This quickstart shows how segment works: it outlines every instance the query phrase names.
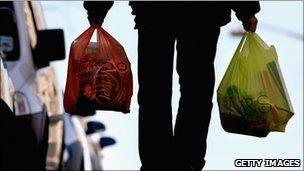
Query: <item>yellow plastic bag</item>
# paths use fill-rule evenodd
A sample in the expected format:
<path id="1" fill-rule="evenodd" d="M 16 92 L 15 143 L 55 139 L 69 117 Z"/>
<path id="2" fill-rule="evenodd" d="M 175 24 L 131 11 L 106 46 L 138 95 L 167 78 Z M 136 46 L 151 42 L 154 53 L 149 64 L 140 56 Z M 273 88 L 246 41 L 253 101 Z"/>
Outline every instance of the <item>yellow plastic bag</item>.
<path id="1" fill-rule="evenodd" d="M 219 106 L 220 114 L 221 124 L 225 131 L 235 133 L 261 137 L 266 137 L 270 131 L 275 131 L 284 132 L 287 123 L 294 113 L 279 65 L 276 51 L 273 45 L 269 47 L 256 33 L 246 32 L 239 45 L 217 90 L 217 101 Z"/>

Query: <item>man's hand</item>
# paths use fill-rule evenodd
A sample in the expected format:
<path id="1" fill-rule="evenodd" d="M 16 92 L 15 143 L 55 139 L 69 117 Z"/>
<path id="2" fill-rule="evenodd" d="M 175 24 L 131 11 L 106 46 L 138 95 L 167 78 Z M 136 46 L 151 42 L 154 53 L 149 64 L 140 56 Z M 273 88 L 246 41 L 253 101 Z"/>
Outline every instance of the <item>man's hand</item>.
<path id="1" fill-rule="evenodd" d="M 88 20 L 91 26 L 95 27 L 97 26 L 101 26 L 108 11 L 113 5 L 114 1 L 84 1 L 83 4 L 84 8 L 87 10 Z"/>
<path id="2" fill-rule="evenodd" d="M 101 26 L 103 22 L 99 20 L 94 19 L 90 17 L 88 17 L 88 20 L 91 26 L 94 27 Z"/>
<path id="3" fill-rule="evenodd" d="M 242 22 L 243 24 L 244 29 L 247 31 L 255 32 L 256 30 L 257 25 L 258 21 L 256 17 L 254 15 L 253 17 L 247 20 Z"/>

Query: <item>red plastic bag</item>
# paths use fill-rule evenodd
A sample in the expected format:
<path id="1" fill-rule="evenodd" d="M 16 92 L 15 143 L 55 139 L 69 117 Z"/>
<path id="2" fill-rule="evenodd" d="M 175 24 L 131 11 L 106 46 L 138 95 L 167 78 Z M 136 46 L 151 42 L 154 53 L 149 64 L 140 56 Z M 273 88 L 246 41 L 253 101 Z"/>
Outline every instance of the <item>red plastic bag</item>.
<path id="1" fill-rule="evenodd" d="M 133 91 L 133 86 L 132 73 L 129 61 L 123 47 L 108 33 L 103 28 L 99 27 L 90 27 L 76 39 L 72 43 L 70 50 L 67 79 L 64 97 L 64 103 L 65 111 L 74 115 L 88 116 L 95 114 L 95 110 L 106 110 L 117 111 L 125 113 L 130 113 L 130 103 Z M 89 42 L 96 28 L 97 30 L 97 42 Z"/>

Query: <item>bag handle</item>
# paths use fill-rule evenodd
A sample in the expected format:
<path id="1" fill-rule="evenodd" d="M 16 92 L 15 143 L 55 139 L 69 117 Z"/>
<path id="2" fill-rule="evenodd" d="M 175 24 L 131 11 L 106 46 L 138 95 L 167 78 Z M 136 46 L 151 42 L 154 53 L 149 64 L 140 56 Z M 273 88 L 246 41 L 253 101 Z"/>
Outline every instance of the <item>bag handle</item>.
<path id="1" fill-rule="evenodd" d="M 73 41 L 71 49 L 72 48 L 76 50 L 78 55 L 75 56 L 79 57 L 81 56 L 84 55 L 84 53 L 89 43 L 94 32 L 96 28 L 91 26 L 86 30 L 79 36 Z"/>
<path id="2" fill-rule="evenodd" d="M 107 57 L 110 56 L 120 56 L 120 55 L 116 53 L 122 53 L 120 52 L 125 50 L 124 49 L 120 43 L 105 30 L 100 26 L 98 27 L 97 28 L 97 39 L 98 47 L 100 47 L 100 51 L 105 53 L 106 54 L 106 59 L 108 59 Z M 117 48 L 121 50 L 116 50 Z M 112 48 L 107 48 L 107 47 L 111 47 Z M 114 45 L 116 46 L 113 46 Z"/>
<path id="3" fill-rule="evenodd" d="M 245 44 L 247 39 L 248 39 L 249 32 L 247 31 L 246 31 L 243 36 L 237 48 L 236 52 L 241 52 Z"/>

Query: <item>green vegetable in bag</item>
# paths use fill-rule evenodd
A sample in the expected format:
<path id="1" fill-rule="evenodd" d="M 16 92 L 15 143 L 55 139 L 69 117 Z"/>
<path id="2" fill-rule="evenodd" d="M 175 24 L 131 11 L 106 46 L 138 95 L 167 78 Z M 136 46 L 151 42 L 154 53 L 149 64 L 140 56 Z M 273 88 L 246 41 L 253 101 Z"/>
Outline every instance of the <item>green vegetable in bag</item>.
<path id="1" fill-rule="evenodd" d="M 292 108 L 282 74 L 279 66 L 278 59 L 274 46 L 268 46 L 256 33 L 246 32 L 241 41 L 217 90 L 217 99 L 219 107 L 222 127 L 228 132 L 263 137 L 267 136 L 269 132 L 274 131 L 284 132 L 287 123 L 294 113 Z"/>

